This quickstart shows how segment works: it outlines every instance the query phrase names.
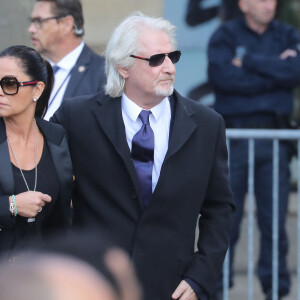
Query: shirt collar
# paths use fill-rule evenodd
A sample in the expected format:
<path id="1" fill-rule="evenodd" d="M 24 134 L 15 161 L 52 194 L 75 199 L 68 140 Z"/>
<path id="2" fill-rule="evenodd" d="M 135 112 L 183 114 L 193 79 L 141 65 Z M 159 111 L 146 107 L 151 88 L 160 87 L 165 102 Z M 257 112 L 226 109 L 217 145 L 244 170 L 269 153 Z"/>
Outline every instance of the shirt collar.
<path id="1" fill-rule="evenodd" d="M 131 100 L 123 93 L 121 101 L 122 109 L 127 116 L 133 121 L 137 120 L 140 113 L 143 109 Z M 167 105 L 171 105 L 169 103 L 169 99 L 170 98 L 166 97 L 158 104 L 150 109 L 153 116 L 155 120 L 158 120 L 164 112 Z"/>
<path id="2" fill-rule="evenodd" d="M 84 42 L 81 42 L 79 46 L 78 46 L 73 50 L 69 53 L 56 64 L 58 66 L 62 69 L 68 71 L 70 71 L 76 63 L 82 51 L 84 46 Z M 50 59 L 49 61 L 52 66 L 54 66 L 55 65 Z"/>

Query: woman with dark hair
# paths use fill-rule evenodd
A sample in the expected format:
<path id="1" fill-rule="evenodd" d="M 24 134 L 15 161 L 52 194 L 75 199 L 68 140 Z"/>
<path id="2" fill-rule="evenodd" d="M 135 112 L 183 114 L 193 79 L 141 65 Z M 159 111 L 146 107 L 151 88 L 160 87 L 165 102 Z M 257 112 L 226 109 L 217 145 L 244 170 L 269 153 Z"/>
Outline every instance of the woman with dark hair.
<path id="1" fill-rule="evenodd" d="M 70 204 L 72 184 L 72 168 L 70 156 L 64 129 L 59 125 L 50 123 L 42 119 L 46 112 L 53 83 L 53 72 L 49 63 L 43 59 L 37 51 L 25 46 L 11 46 L 0 53 L 0 252 L 22 247 L 22 242 L 28 238 L 42 238 L 46 235 L 58 229 L 67 229 L 70 219 Z"/>

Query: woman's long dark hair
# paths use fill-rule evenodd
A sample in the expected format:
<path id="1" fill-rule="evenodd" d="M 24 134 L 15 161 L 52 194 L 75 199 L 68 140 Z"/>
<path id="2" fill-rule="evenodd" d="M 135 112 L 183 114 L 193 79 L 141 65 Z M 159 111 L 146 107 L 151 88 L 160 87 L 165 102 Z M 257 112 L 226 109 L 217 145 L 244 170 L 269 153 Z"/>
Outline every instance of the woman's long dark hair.
<path id="1" fill-rule="evenodd" d="M 53 70 L 51 66 L 48 61 L 44 60 L 38 52 L 33 48 L 21 45 L 16 45 L 5 49 L 0 53 L 0 57 L 9 57 L 16 58 L 20 60 L 22 69 L 23 69 L 24 73 L 28 75 L 32 81 L 40 81 L 44 82 L 45 88 L 42 94 L 38 100 L 36 105 L 35 116 L 40 117 L 44 117 L 46 113 L 48 108 L 48 104 L 53 85 L 54 79 Z"/>

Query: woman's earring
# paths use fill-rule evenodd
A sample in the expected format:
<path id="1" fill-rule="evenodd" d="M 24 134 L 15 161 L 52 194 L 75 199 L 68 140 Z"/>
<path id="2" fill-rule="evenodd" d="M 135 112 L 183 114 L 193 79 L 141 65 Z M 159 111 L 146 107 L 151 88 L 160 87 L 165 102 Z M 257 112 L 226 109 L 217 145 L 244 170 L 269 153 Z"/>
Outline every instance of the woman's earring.
<path id="1" fill-rule="evenodd" d="M 35 102 L 38 100 L 38 97 L 37 97 L 32 100 Z"/>

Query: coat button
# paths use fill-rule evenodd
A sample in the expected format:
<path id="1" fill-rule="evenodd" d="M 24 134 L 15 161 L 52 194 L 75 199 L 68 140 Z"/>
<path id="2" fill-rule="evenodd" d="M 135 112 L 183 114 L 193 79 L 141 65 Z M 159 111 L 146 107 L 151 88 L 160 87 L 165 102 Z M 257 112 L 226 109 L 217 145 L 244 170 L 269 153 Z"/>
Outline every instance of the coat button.
<path id="1" fill-rule="evenodd" d="M 136 193 L 133 193 L 132 196 L 133 199 L 137 199 L 137 197 Z"/>

